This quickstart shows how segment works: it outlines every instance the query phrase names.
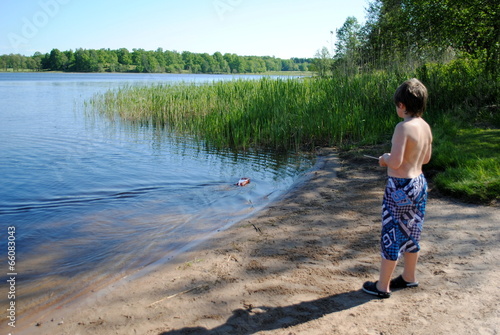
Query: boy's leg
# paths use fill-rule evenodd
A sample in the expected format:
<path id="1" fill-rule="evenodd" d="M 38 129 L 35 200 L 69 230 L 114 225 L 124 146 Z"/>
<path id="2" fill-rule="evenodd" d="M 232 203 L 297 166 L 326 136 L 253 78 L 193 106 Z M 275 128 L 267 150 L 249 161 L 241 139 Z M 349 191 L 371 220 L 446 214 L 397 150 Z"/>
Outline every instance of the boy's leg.
<path id="1" fill-rule="evenodd" d="M 382 258 L 381 263 L 379 278 L 379 280 L 377 284 L 377 289 L 384 292 L 390 292 L 390 281 L 397 264 L 397 261 L 393 261 Z M 405 265 L 406 267 L 406 262 Z"/>
<path id="2" fill-rule="evenodd" d="M 417 282 L 416 277 L 416 267 L 419 255 L 419 253 L 409 253 L 407 252 L 403 254 L 404 256 L 404 268 L 402 276 L 405 281 L 408 282 L 412 283 L 413 282 Z"/>

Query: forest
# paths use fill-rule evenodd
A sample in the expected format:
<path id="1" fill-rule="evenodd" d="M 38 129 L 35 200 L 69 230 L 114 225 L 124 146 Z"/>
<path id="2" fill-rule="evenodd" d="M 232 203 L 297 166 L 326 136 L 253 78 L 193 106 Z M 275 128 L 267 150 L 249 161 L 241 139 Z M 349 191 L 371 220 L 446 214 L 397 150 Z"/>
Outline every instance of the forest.
<path id="1" fill-rule="evenodd" d="M 377 69 L 403 71 L 417 68 L 425 64 L 444 64 L 458 60 L 478 64 L 483 72 L 492 75 L 498 75 L 500 59 L 500 3 L 496 0 L 375 0 L 369 2 L 366 12 L 366 21 L 362 26 L 355 17 L 348 17 L 342 27 L 336 29 L 337 42 L 333 51 L 325 48 L 317 52 L 315 61 L 318 71 L 322 76 L 340 70 L 350 73 L 362 71 L 372 71 Z"/>
<path id="2" fill-rule="evenodd" d="M 117 50 L 103 49 L 82 49 L 63 51 L 54 48 L 48 53 L 44 54 L 37 52 L 32 56 L 25 56 L 18 54 L 0 55 L 0 70 L 24 71 L 28 70 L 35 71 L 93 72 L 127 72 L 150 73 L 209 73 L 213 74 L 246 73 L 261 73 L 273 71 L 309 71 L 312 59 L 297 58 L 283 59 L 267 56 L 239 56 L 235 54 L 216 52 L 212 55 L 205 53 L 194 53 L 187 51 L 180 52 L 158 49 L 154 51 L 147 51 L 143 49 L 134 49 L 130 52 L 127 48 L 121 48 Z"/>

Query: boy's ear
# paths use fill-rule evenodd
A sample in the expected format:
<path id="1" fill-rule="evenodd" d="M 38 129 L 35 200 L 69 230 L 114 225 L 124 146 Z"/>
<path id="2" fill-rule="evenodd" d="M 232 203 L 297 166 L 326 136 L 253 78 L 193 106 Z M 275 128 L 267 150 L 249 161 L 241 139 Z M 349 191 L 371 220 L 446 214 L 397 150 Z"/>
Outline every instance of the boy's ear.
<path id="1" fill-rule="evenodd" d="M 398 104 L 398 108 L 402 109 L 406 109 L 406 107 L 404 103 L 400 102 Z"/>

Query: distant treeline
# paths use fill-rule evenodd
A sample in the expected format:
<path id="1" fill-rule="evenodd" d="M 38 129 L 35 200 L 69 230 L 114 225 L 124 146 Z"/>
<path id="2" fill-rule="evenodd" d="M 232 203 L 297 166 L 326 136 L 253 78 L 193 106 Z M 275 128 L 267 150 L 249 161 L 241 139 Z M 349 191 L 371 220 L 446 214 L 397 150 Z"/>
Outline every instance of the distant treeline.
<path id="1" fill-rule="evenodd" d="M 194 73 L 261 73 L 271 71 L 309 71 L 312 64 L 313 58 L 301 58 L 283 59 L 267 56 L 239 56 L 235 54 L 217 52 L 212 55 L 205 53 L 194 53 L 186 51 L 181 52 L 165 50 L 159 48 L 155 51 L 147 51 L 143 49 L 133 49 L 132 52 L 125 48 L 115 50 L 105 49 L 82 49 L 63 51 L 52 49 L 50 53 L 44 54 L 37 52 L 32 56 L 25 56 L 18 54 L 0 55 L 0 69 L 7 71 L 10 69 L 14 71 L 28 70 L 37 71 L 97 72 L 129 72 L 152 73 L 179 73 L 183 72 Z"/>

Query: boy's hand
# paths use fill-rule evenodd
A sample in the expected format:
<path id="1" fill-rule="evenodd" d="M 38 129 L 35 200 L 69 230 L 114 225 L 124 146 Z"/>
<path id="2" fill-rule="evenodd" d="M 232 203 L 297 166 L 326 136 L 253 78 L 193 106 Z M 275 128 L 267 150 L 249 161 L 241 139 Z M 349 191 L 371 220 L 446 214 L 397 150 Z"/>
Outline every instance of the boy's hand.
<path id="1" fill-rule="evenodd" d="M 387 153 L 379 157 L 379 165 L 382 167 L 387 167 L 387 162 L 386 164 L 384 156 L 386 155 L 390 156 L 391 155 Z"/>

